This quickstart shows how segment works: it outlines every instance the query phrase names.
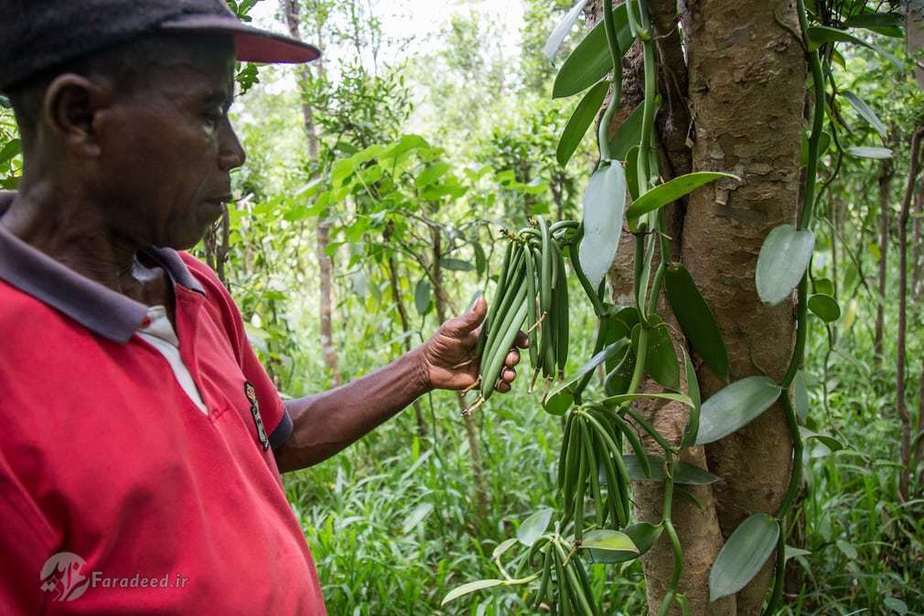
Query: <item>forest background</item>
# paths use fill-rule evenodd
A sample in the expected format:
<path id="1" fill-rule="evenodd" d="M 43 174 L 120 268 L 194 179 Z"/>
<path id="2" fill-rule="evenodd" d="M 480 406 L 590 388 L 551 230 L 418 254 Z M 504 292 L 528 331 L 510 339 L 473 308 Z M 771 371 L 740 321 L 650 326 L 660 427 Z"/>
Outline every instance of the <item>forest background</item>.
<path id="1" fill-rule="evenodd" d="M 425 339 L 441 321 L 464 310 L 500 265 L 501 230 L 523 227 L 534 217 L 580 219 L 581 197 L 597 154 L 589 137 L 564 167 L 555 157 L 559 137 L 578 100 L 550 96 L 557 68 L 587 31 L 581 19 L 551 61 L 542 48 L 572 2 L 534 0 L 437 3 L 406 0 L 241 0 L 232 7 L 262 25 L 297 34 L 325 49 L 325 59 L 307 69 L 241 66 L 239 96 L 231 114 L 248 153 L 248 163 L 234 177 L 236 201 L 197 252 L 217 270 L 242 309 L 249 336 L 281 392 L 296 397 L 330 388 L 379 367 Z M 908 172 L 910 135 L 920 123 L 922 97 L 908 70 L 882 56 L 907 57 L 903 33 L 870 31 L 862 39 L 876 46 L 850 45 L 840 48 L 838 83 L 860 102 L 844 106 L 843 148 L 854 147 L 854 156 L 827 155 L 818 181 L 830 179 L 812 269 L 837 289 L 838 315 L 828 322 L 818 319 L 810 330 L 804 374 L 804 430 L 828 436 L 806 441 L 805 480 L 786 576 L 787 611 L 800 614 L 924 613 L 924 505 L 919 484 L 901 494 L 897 368 L 900 205 Z M 446 593 L 469 581 L 498 576 L 491 554 L 532 515 L 552 505 L 562 422 L 545 411 L 523 377 L 508 396 L 498 396 L 469 418 L 460 414 L 466 404 L 451 392 L 435 392 L 334 459 L 285 478 L 287 493 L 316 559 L 330 613 L 364 615 L 528 613 L 529 593 L 521 586 L 500 586 L 441 606 Z M 915 189 L 905 270 L 910 295 L 905 336 L 906 404 L 916 418 L 922 412 L 922 193 Z M 638 614 L 647 610 L 643 569 L 635 562 L 588 568 L 606 614 Z M 22 169 L 12 114 L 0 106 L 0 186 L 13 189 Z M 594 344 L 594 314 L 589 302 L 572 301 L 572 369 L 577 369 Z M 399 174 L 393 163 L 404 155 Z"/>

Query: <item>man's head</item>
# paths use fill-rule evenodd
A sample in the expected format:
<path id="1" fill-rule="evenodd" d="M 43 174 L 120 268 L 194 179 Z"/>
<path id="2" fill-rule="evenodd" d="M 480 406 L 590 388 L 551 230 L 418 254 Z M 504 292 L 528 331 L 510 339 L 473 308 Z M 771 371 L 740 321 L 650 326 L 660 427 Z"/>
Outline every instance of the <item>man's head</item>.
<path id="1" fill-rule="evenodd" d="M 25 168 L 24 184 L 43 183 L 79 196 L 98 210 L 86 213 L 98 221 L 102 232 L 118 236 L 118 241 L 140 246 L 153 245 L 186 248 L 198 242 L 208 225 L 218 217 L 230 191 L 230 171 L 244 163 L 244 152 L 226 116 L 233 97 L 235 59 L 306 61 L 318 56 L 315 48 L 241 25 L 218 0 L 91 0 L 81 3 L 46 0 L 0 0 L 0 7 L 11 2 L 38 21 L 34 27 L 18 28 L 27 35 L 10 34 L 11 28 L 0 25 L 0 43 L 8 43 L 12 49 L 0 47 L 0 88 L 9 95 L 22 133 Z M 70 12 L 75 4 L 115 4 L 130 24 L 146 24 L 133 36 L 126 36 L 126 28 L 105 21 L 100 37 L 112 37 L 114 43 L 74 56 L 51 45 L 30 65 L 14 52 L 29 53 L 22 41 L 43 28 L 43 11 L 25 7 L 30 2 Z M 147 8 L 168 15 L 161 22 L 133 14 Z M 47 36 L 54 36 L 60 16 L 54 15 Z M 2 68 L 7 53 L 15 66 Z M 59 32 L 62 41 L 74 39 L 69 33 Z M 81 38 L 77 46 L 85 50 L 89 44 Z"/>

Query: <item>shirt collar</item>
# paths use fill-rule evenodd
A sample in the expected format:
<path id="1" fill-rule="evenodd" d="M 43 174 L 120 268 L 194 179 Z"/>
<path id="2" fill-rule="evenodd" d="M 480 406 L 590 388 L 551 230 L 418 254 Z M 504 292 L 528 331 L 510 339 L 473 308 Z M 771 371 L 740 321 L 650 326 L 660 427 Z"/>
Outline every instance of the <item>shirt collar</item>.
<path id="1" fill-rule="evenodd" d="M 147 315 L 148 307 L 75 272 L 19 239 L 0 223 L 0 279 L 63 313 L 100 336 L 119 343 L 126 343 L 142 325 Z M 173 249 L 152 247 L 145 250 L 144 254 L 150 257 L 168 273 L 173 283 L 203 294 L 204 289 L 199 281 L 194 278 L 177 252 Z M 0 192 L 0 216 L 8 208 L 15 194 Z"/>

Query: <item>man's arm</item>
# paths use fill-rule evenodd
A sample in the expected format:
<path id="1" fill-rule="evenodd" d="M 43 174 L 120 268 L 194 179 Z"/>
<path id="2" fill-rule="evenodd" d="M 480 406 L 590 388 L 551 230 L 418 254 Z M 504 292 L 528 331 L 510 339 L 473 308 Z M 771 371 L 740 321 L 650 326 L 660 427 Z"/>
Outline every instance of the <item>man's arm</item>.
<path id="1" fill-rule="evenodd" d="M 293 431 L 287 442 L 275 452 L 280 472 L 297 470 L 321 462 L 345 448 L 412 403 L 415 399 L 433 389 L 464 389 L 474 384 L 478 377 L 478 358 L 476 354 L 479 326 L 486 312 L 486 304 L 481 298 L 468 313 L 444 323 L 429 341 L 386 366 L 362 378 L 332 390 L 285 403 L 293 422 Z M 499 391 L 507 392 L 515 376 L 514 367 L 519 360 L 519 353 L 513 348 L 506 358 L 506 365 L 496 386 Z M 521 333 L 516 346 L 526 346 L 526 336 Z"/>

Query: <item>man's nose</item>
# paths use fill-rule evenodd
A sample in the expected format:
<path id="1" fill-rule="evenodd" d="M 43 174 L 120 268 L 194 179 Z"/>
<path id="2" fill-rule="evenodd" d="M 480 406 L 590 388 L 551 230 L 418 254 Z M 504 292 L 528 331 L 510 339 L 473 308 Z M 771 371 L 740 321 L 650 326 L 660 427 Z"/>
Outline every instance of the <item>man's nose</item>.
<path id="1" fill-rule="evenodd" d="M 229 121 L 226 117 L 221 126 L 219 161 L 219 165 L 223 171 L 229 171 L 242 166 L 246 160 L 246 153 Z"/>

